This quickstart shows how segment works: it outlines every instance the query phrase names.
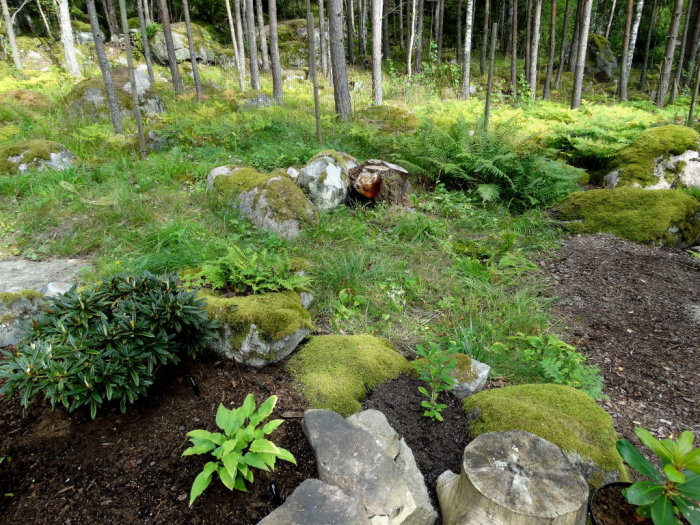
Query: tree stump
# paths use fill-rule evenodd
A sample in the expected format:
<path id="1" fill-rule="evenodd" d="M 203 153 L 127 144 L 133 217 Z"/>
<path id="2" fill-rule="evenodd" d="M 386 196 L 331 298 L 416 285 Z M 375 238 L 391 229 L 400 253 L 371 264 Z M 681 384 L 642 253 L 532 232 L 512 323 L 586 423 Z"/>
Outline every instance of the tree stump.
<path id="1" fill-rule="evenodd" d="M 588 494 L 588 486 L 580 473 L 570 462 L 558 447 L 539 437 L 522 430 L 480 435 L 465 448 L 461 473 L 457 475 L 450 471 L 444 472 L 437 480 L 437 491 L 444 525 L 585 525 Z"/>
<path id="2" fill-rule="evenodd" d="M 370 159 L 363 164 L 350 170 L 349 174 L 350 184 L 350 197 L 356 201 L 378 203 L 383 202 L 389 205 L 406 206 L 409 202 L 409 196 L 412 190 L 409 180 L 409 173 L 402 167 L 382 160 Z"/>

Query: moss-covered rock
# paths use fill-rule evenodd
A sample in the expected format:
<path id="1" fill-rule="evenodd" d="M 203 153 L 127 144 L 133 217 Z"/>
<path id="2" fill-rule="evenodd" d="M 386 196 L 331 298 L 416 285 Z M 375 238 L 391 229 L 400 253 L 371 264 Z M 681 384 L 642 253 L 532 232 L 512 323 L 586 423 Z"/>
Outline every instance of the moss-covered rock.
<path id="1" fill-rule="evenodd" d="M 308 56 L 307 21 L 304 19 L 293 19 L 279 22 L 278 27 L 280 60 L 283 67 L 294 68 L 303 68 L 308 66 Z M 315 47 L 317 58 L 317 64 L 320 60 L 320 32 L 317 26 L 314 29 Z"/>
<path id="2" fill-rule="evenodd" d="M 601 232 L 610 233 L 636 242 L 680 246 L 692 245 L 700 235 L 700 207 L 698 201 L 691 196 L 675 190 L 648 190 L 630 187 L 602 189 L 576 193 L 569 196 L 555 209 L 555 214 L 561 219 L 567 221 L 567 228 L 576 233 L 592 233 Z"/>
<path id="3" fill-rule="evenodd" d="M 328 211 L 344 203 L 347 197 L 350 182 L 349 175 L 351 170 L 357 167 L 357 160 L 346 153 L 328 150 L 316 154 L 304 167 L 300 169 L 296 178 L 296 183 L 320 211 Z"/>
<path id="4" fill-rule="evenodd" d="M 32 140 L 10 145 L 0 146 L 0 175 L 9 175 L 34 171 L 42 171 L 48 169 L 59 171 L 69 168 L 73 163 L 75 157 L 62 145 L 56 142 L 44 140 Z"/>
<path id="5" fill-rule="evenodd" d="M 194 41 L 195 55 L 196 61 L 211 64 L 217 64 L 228 67 L 233 66 L 233 61 L 229 52 L 213 38 L 207 28 L 199 24 L 193 23 L 192 30 Z M 186 29 L 184 22 L 171 24 L 176 58 L 178 63 L 191 60 Z M 162 65 L 168 65 L 167 50 L 163 31 L 159 30 L 150 39 L 151 47 L 155 60 Z"/>
<path id="6" fill-rule="evenodd" d="M 366 395 L 366 386 L 373 388 L 411 369 L 408 361 L 396 351 L 388 341 L 368 335 L 338 336 L 315 336 L 287 362 L 286 367 L 309 402 L 311 408 L 318 408 L 332 410 L 346 417 L 361 410 L 360 402 Z"/>
<path id="7" fill-rule="evenodd" d="M 586 62 L 586 74 L 594 77 L 600 82 L 610 82 L 614 79 L 618 68 L 617 59 L 611 48 L 610 43 L 603 35 L 594 33 L 589 35 Z"/>
<path id="8" fill-rule="evenodd" d="M 471 426 L 472 437 L 491 432 L 522 430 L 539 436 L 559 446 L 580 470 L 590 485 L 594 487 L 620 479 L 627 479 L 627 472 L 615 446 L 618 438 L 611 417 L 587 394 L 567 386 L 547 384 L 513 386 L 484 391 L 469 397 L 464 402 L 465 411 L 470 412 L 478 408 L 478 413 Z"/>
<path id="9" fill-rule="evenodd" d="M 359 120 L 378 127 L 379 131 L 389 134 L 394 133 L 409 133 L 414 131 L 418 128 L 419 124 L 418 120 L 414 113 L 404 104 L 396 102 L 388 102 L 379 106 L 372 106 L 358 112 L 356 116 Z"/>
<path id="10" fill-rule="evenodd" d="M 303 338 L 307 336 L 313 327 L 309 312 L 302 306 L 299 294 L 291 292 L 286 292 L 236 297 L 224 297 L 204 294 L 207 313 L 219 324 L 218 335 L 210 344 L 210 348 L 220 355 L 254 367 L 259 367 L 282 360 L 294 351 Z"/>

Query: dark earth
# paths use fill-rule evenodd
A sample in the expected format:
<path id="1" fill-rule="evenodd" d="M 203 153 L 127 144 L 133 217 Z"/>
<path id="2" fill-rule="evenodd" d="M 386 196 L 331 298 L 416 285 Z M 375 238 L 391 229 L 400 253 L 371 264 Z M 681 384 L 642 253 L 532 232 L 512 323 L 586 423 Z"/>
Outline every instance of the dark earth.
<path id="1" fill-rule="evenodd" d="M 605 234 L 568 237 L 554 258 L 542 263 L 553 295 L 559 298 L 554 305 L 565 339 L 589 357 L 590 362 L 600 368 L 605 378 L 604 392 L 611 398 L 601 405 L 613 416 L 616 428 L 623 436 L 636 442 L 634 427 L 646 427 L 659 437 L 676 437 L 685 429 L 700 433 L 700 259 L 684 251 L 643 246 Z"/>
<path id="2" fill-rule="evenodd" d="M 652 525 L 652 521 L 641 518 L 636 512 L 636 506 L 629 504 L 622 493 L 622 489 L 625 488 L 626 484 L 611 484 L 604 487 L 595 494 L 590 506 L 591 515 L 593 520 L 593 525 Z"/>

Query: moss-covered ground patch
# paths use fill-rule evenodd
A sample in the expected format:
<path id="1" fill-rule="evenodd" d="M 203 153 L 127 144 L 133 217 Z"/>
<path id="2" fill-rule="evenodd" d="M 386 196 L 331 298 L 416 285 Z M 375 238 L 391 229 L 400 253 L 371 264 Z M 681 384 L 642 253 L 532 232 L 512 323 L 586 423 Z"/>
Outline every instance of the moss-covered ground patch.
<path id="1" fill-rule="evenodd" d="M 388 341 L 368 335 L 357 335 L 353 336 L 315 336 L 291 357 L 286 366 L 310 404 L 310 408 L 321 408 L 336 411 L 345 417 L 361 410 L 360 402 L 367 395 L 367 388 L 371 389 L 409 370 L 409 365 L 405 358 L 398 353 Z"/>
<path id="2" fill-rule="evenodd" d="M 570 222 L 566 226 L 576 233 L 589 233 L 602 232 L 611 233 L 633 241 L 642 243 L 691 244 L 700 234 L 700 225 L 695 216 L 699 209 L 698 201 L 691 196 L 675 190 L 648 190 L 630 187 L 623 187 L 612 189 L 602 189 L 572 194 L 555 209 L 559 217 Z M 669 228 L 678 228 L 676 233 L 669 232 Z"/>
<path id="3" fill-rule="evenodd" d="M 44 160 L 49 160 L 52 153 L 60 152 L 63 148 L 61 144 L 52 141 L 36 139 L 17 143 L 4 146 L 0 146 L 0 175 L 4 175 L 17 173 L 19 164 L 30 164 L 37 159 Z M 13 162 L 9 160 L 12 157 L 21 157 L 20 162 Z"/>

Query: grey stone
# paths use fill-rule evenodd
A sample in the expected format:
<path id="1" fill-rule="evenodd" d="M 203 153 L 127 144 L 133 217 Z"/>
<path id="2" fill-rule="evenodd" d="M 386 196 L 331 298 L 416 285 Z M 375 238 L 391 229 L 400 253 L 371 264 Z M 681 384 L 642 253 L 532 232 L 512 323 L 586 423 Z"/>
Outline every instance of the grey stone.
<path id="1" fill-rule="evenodd" d="M 0 293 L 15 293 L 25 290 L 33 290 L 40 293 L 44 293 L 47 283 L 52 282 L 79 282 L 79 274 L 89 267 L 89 263 L 81 259 L 56 259 L 48 261 L 35 261 L 19 258 L 0 261 Z"/>
<path id="2" fill-rule="evenodd" d="M 599 82 L 610 82 L 615 79 L 618 68 L 617 58 L 612 50 L 608 41 L 601 35 L 595 35 L 599 38 L 590 38 L 587 52 L 586 75 L 594 76 Z"/>
<path id="3" fill-rule="evenodd" d="M 451 391 L 458 399 L 462 400 L 471 395 L 478 393 L 485 387 L 490 370 L 490 366 L 471 358 L 471 367 L 472 373 L 476 375 L 475 379 L 465 382 L 458 382 Z"/>
<path id="4" fill-rule="evenodd" d="M 74 283 L 66 282 L 51 282 L 47 284 L 44 290 L 44 295 L 47 297 L 54 297 L 58 295 L 64 294 L 69 291 L 72 287 Z"/>
<path id="5" fill-rule="evenodd" d="M 347 495 L 338 488 L 316 479 L 307 479 L 301 483 L 284 504 L 260 521 L 258 525 L 369 525 L 369 521 L 366 517 L 363 508 L 357 499 Z"/>
<path id="6" fill-rule="evenodd" d="M 260 93 L 246 100 L 239 104 L 239 109 L 251 109 L 263 107 L 270 107 L 274 105 L 274 99 L 262 93 Z"/>
<path id="7" fill-rule="evenodd" d="M 296 183 L 308 196 L 317 208 L 321 211 L 328 211 L 345 202 L 348 194 L 349 180 L 349 171 L 357 166 L 357 160 L 346 153 L 324 152 L 313 157 L 299 172 Z"/>
<path id="8" fill-rule="evenodd" d="M 18 295 L 0 299 L 0 348 L 4 347 L 17 345 L 23 334 L 23 326 L 25 322 L 37 316 L 42 308 L 46 305 L 46 301 L 44 297 L 40 296 L 30 296 L 22 294 L 16 294 Z"/>
<path id="9" fill-rule="evenodd" d="M 652 174 L 657 182 L 643 187 L 650 190 L 689 187 L 700 188 L 700 152 L 693 150 L 688 150 L 678 155 L 660 156 L 655 158 Z M 616 170 L 609 173 L 604 177 L 605 186 L 609 188 L 615 188 L 619 183 L 619 171 Z M 633 186 L 639 187 L 640 185 L 635 182 Z"/>
<path id="10" fill-rule="evenodd" d="M 303 290 L 300 294 L 302 305 L 304 308 L 308 308 L 312 303 L 314 299 L 314 295 L 312 293 L 308 292 L 303 292 Z"/>
<path id="11" fill-rule="evenodd" d="M 388 456 L 394 460 L 399 453 L 400 447 L 400 438 L 397 432 L 391 426 L 382 412 L 374 409 L 369 409 L 352 415 L 347 418 L 347 421 L 356 427 L 361 428 L 372 434 L 377 441 Z"/>

